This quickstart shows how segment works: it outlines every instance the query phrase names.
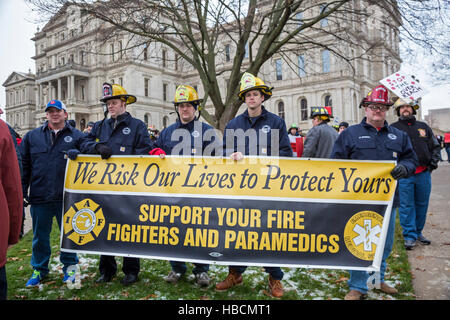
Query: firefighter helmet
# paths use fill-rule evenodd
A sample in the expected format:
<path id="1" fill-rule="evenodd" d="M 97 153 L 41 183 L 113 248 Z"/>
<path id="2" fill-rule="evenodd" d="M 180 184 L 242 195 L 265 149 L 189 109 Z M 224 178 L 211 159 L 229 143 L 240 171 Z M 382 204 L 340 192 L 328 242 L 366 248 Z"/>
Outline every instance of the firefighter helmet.
<path id="1" fill-rule="evenodd" d="M 245 72 L 242 76 L 241 78 L 240 85 L 240 90 L 238 94 L 239 98 L 243 101 L 245 101 L 245 93 L 252 90 L 260 90 L 263 95 L 264 95 L 266 102 L 272 95 L 272 91 L 273 87 L 269 87 L 259 78 L 249 73 Z"/>
<path id="2" fill-rule="evenodd" d="M 392 106 L 393 103 L 389 100 L 388 95 L 388 90 L 385 86 L 381 85 L 380 85 L 369 91 L 369 92 L 365 98 L 363 98 L 359 106 L 360 107 L 365 105 L 374 104 L 379 104 L 387 106 Z"/>
<path id="3" fill-rule="evenodd" d="M 188 85 L 179 85 L 176 90 L 175 94 L 174 105 L 176 106 L 180 104 L 181 103 L 189 103 L 193 105 L 196 110 L 197 106 L 204 100 L 198 98 L 198 94 L 196 90 L 192 87 Z"/>
<path id="4" fill-rule="evenodd" d="M 106 102 L 107 100 L 114 99 L 120 99 L 124 101 L 127 105 L 136 102 L 136 97 L 127 93 L 125 89 L 121 86 L 117 84 L 115 84 L 103 83 L 103 94 L 102 99 L 99 100 L 102 102 Z"/>
<path id="5" fill-rule="evenodd" d="M 393 106 L 394 107 L 398 117 L 400 117 L 400 107 L 406 105 L 411 106 L 413 115 L 416 115 L 416 110 L 418 110 L 420 106 L 419 105 L 417 101 L 406 102 L 400 98 L 398 98 L 395 102 Z"/>
<path id="6" fill-rule="evenodd" d="M 319 116 L 320 119 L 324 121 L 329 122 L 331 117 L 333 117 L 328 111 L 325 107 L 313 107 L 312 106 L 311 111 L 310 119 L 314 119 L 314 117 Z"/>

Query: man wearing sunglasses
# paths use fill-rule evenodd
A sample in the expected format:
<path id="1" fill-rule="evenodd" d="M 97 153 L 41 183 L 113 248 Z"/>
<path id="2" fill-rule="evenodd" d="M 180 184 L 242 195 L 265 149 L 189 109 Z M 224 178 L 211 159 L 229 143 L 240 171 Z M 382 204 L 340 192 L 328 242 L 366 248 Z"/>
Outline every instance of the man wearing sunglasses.
<path id="1" fill-rule="evenodd" d="M 406 178 L 413 174 L 418 163 L 417 157 L 407 134 L 399 129 L 389 126 L 385 119 L 389 107 L 393 104 L 388 98 L 388 91 L 384 86 L 379 85 L 368 93 L 359 106 L 364 108 L 365 116 L 361 123 L 349 127 L 340 134 L 334 145 L 331 158 L 340 159 L 379 160 L 396 160 L 397 164 L 391 172 L 392 178 L 397 179 Z M 377 288 L 386 293 L 393 294 L 397 293 L 397 289 L 391 287 L 384 282 L 384 276 L 386 268 L 386 260 L 390 254 L 394 240 L 395 222 L 395 216 L 399 203 L 398 187 L 395 193 L 380 269 L 379 278 L 380 282 L 376 284 Z M 348 282 L 350 292 L 346 295 L 345 300 L 360 300 L 365 298 L 368 288 L 369 273 L 365 271 L 350 271 L 350 278 Z"/>

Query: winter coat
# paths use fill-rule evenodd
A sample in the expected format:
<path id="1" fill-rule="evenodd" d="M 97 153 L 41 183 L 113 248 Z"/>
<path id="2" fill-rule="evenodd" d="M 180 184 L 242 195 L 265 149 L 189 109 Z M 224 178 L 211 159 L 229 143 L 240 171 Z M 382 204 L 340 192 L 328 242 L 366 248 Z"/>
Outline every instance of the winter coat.
<path id="1" fill-rule="evenodd" d="M 178 119 L 175 123 L 164 129 L 160 134 L 155 143 L 155 147 L 161 148 L 169 155 L 174 155 L 209 156 L 215 156 L 215 148 L 213 147 L 221 148 L 221 144 L 212 126 L 200 121 L 191 120 L 191 122 L 184 124 Z"/>
<path id="2" fill-rule="evenodd" d="M 339 135 L 335 129 L 330 126 L 325 122 L 321 122 L 319 125 L 315 126 L 309 130 L 304 142 L 304 148 L 303 152 L 302 157 L 319 158 L 330 158 L 331 152 L 333 148 L 335 142 L 338 136 Z"/>
<path id="3" fill-rule="evenodd" d="M 56 202 L 63 200 L 63 193 L 65 173 L 67 158 L 66 152 L 71 149 L 75 149 L 79 150 L 80 139 L 84 136 L 82 132 L 72 126 L 66 121 L 65 127 L 59 131 L 55 138 L 53 131 L 49 128 L 47 120 L 42 126 L 28 132 L 24 137 L 22 142 L 19 147 L 21 151 L 23 168 L 22 187 L 24 197 L 28 197 L 29 204 Z M 28 194 L 28 187 L 30 189 Z"/>
<path id="4" fill-rule="evenodd" d="M 331 158 L 338 159 L 373 160 L 394 160 L 406 167 L 409 176 L 414 174 L 418 161 L 410 140 L 406 133 L 394 127 L 388 125 L 386 121 L 384 126 L 378 130 L 366 122 L 365 117 L 360 124 L 350 126 L 339 135 L 335 143 L 331 154 Z M 398 208 L 399 204 L 398 185 L 395 194 L 393 206 Z"/>
<path id="5" fill-rule="evenodd" d="M 223 140 L 224 152 L 224 156 L 228 156 L 235 152 L 239 151 L 246 155 L 275 156 L 292 157 L 293 154 L 284 120 L 262 107 L 262 112 L 259 116 L 252 119 L 249 115 L 247 109 L 244 113 L 229 121 L 225 128 Z M 272 139 L 277 138 L 277 148 L 273 152 Z M 227 146 L 227 139 L 230 140 Z"/>
<path id="6" fill-rule="evenodd" d="M 131 116 L 127 111 L 123 114 L 118 116 L 117 119 L 113 118 L 104 119 L 95 123 L 90 133 L 84 136 L 81 140 L 81 152 L 85 154 L 98 154 L 95 148 L 98 143 L 104 144 L 110 147 L 113 155 L 147 155 L 152 148 L 153 144 L 151 140 L 146 126 L 144 122 Z"/>
<path id="7" fill-rule="evenodd" d="M 390 125 L 407 133 L 412 143 L 415 152 L 418 158 L 419 164 L 421 166 L 436 168 L 440 159 L 440 146 L 431 129 L 426 123 L 420 121 L 416 121 L 415 116 L 410 119 L 403 119 L 401 118 L 396 122 Z"/>
<path id="8" fill-rule="evenodd" d="M 0 120 L 0 268 L 6 265 L 6 254 L 9 245 L 16 244 L 19 240 L 19 236 L 22 224 L 23 208 L 23 200 L 20 174 L 17 156 L 12 137 L 6 123 Z"/>

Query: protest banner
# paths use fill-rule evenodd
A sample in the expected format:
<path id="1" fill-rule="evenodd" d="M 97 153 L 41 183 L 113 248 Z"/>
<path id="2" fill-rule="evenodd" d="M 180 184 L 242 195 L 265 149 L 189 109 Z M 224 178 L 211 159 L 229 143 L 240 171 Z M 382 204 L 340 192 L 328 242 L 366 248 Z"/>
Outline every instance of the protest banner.
<path id="1" fill-rule="evenodd" d="M 415 101 L 429 92 L 421 86 L 418 81 L 402 71 L 398 71 L 381 80 L 380 79 L 380 83 L 393 92 L 400 98 L 407 102 L 411 102 Z"/>
<path id="2" fill-rule="evenodd" d="M 275 266 L 363 270 L 379 270 L 388 226 L 386 220 L 390 214 L 396 183 L 390 174 L 396 162 L 256 157 L 246 157 L 241 162 L 223 158 L 168 156 L 164 159 L 148 156 L 113 156 L 106 161 L 97 156 L 79 155 L 76 161 L 68 161 L 65 180 L 61 251 L 118 255 L 146 258 L 230 265 Z"/>

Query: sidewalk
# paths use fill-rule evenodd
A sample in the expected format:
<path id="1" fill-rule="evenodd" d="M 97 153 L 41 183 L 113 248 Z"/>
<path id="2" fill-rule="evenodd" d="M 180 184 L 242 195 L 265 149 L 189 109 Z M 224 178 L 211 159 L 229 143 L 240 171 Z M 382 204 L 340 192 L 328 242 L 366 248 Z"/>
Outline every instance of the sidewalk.
<path id="1" fill-rule="evenodd" d="M 424 236 L 433 242 L 429 246 L 419 245 L 412 250 L 408 252 L 409 261 L 414 278 L 413 283 L 417 299 L 424 300 L 446 300 L 450 299 L 450 223 L 449 215 L 450 209 L 450 163 L 446 162 L 439 162 L 439 168 L 432 173 L 432 190 L 426 224 L 423 232 Z"/>

